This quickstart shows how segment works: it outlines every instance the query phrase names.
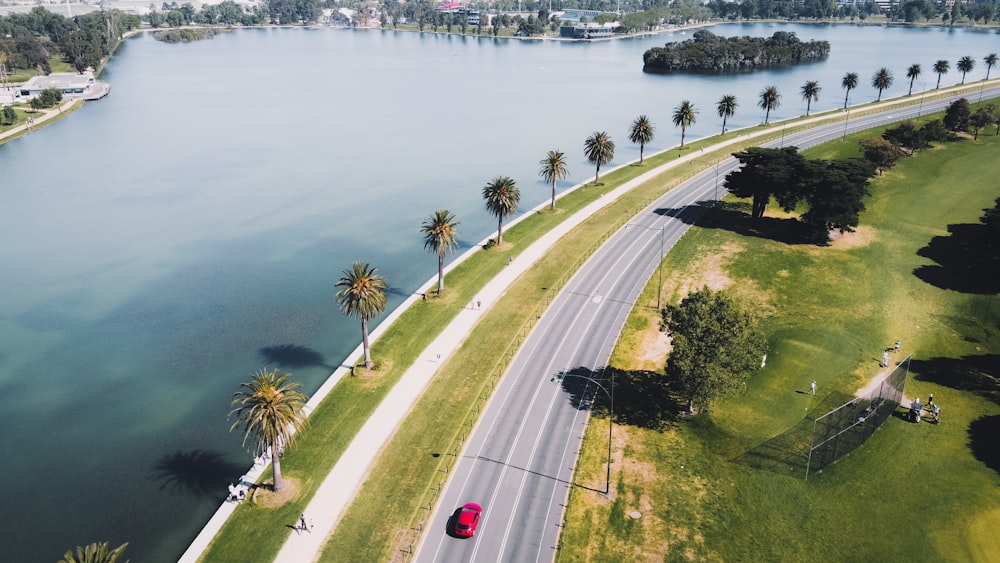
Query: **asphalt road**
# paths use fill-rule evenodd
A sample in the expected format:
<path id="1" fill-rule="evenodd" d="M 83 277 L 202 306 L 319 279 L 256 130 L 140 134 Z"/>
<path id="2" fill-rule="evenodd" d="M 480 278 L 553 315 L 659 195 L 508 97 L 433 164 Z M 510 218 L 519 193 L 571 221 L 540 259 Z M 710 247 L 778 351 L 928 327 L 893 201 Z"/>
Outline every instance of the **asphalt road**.
<path id="1" fill-rule="evenodd" d="M 657 271 L 662 257 L 723 192 L 724 176 L 739 165 L 735 159 L 729 158 L 692 178 L 644 209 L 592 256 L 553 302 L 522 347 L 485 410 L 453 470 L 416 555 L 419 562 L 513 562 L 550 561 L 556 558 L 558 536 L 570 487 L 581 487 L 604 493 L 607 482 L 573 483 L 573 472 L 592 402 L 597 394 L 611 393 L 614 385 L 602 373 L 626 319 L 644 285 Z M 913 107 L 895 108 L 873 115 L 851 118 L 798 133 L 791 133 L 763 146 L 793 146 L 807 148 L 854 132 L 940 110 L 960 96 L 939 101 L 927 101 Z M 483 505 L 483 514 L 474 538 L 460 539 L 447 534 L 453 512 L 468 501 Z M 983 91 L 983 99 L 1000 96 L 1000 86 Z"/>

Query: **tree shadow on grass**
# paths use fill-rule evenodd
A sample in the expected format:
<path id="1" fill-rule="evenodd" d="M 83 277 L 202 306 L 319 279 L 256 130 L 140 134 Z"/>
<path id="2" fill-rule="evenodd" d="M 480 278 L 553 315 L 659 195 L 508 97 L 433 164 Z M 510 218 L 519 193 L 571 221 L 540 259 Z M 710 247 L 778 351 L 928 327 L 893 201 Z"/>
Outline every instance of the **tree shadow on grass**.
<path id="1" fill-rule="evenodd" d="M 970 424 L 968 429 L 970 449 L 977 460 L 981 461 L 996 472 L 1000 474 L 1000 415 L 992 415 L 978 418 Z"/>
<path id="2" fill-rule="evenodd" d="M 177 493 L 226 497 L 227 485 L 237 481 L 240 475 L 246 471 L 247 465 L 241 465 L 225 460 L 219 453 L 203 450 L 196 450 L 185 452 L 179 450 L 173 453 L 162 456 L 153 466 L 153 479 L 161 482 L 159 489 Z"/>
<path id="3" fill-rule="evenodd" d="M 995 374 L 1000 374 L 1000 355 L 995 354 L 965 356 L 959 359 L 943 357 L 939 357 L 926 360 L 911 360 L 910 369 L 916 379 L 920 381 L 927 381 L 954 389 L 971 392 L 1000 405 L 1000 377 Z"/>
<path id="4" fill-rule="evenodd" d="M 327 364 L 322 354 L 308 347 L 294 344 L 285 344 L 281 345 L 269 346 L 258 349 L 266 364 L 276 364 L 286 368 L 317 367 L 323 367 L 333 370 L 337 368 Z"/>
<path id="5" fill-rule="evenodd" d="M 723 201 L 716 204 L 709 202 L 701 202 L 682 208 L 657 209 L 656 213 L 661 215 L 675 217 L 689 224 L 696 224 L 703 228 L 727 230 L 741 235 L 771 240 L 788 244 L 816 244 L 815 234 L 803 223 L 793 218 L 782 218 L 764 217 L 757 219 L 750 217 L 751 205 L 746 202 L 731 202 Z"/>
<path id="6" fill-rule="evenodd" d="M 933 237 L 926 246 L 917 251 L 918 255 L 935 261 L 938 265 L 924 265 L 913 270 L 914 275 L 923 281 L 938 288 L 972 294 L 991 295 L 1000 292 L 1000 276 L 995 275 L 1000 269 L 1000 256 L 997 251 L 997 242 L 993 240 L 995 235 L 985 224 L 952 224 L 947 227 L 950 235 Z"/>
<path id="7" fill-rule="evenodd" d="M 569 395 L 571 404 L 574 408 L 591 410 L 595 414 L 606 417 L 610 411 L 610 395 L 613 380 L 614 406 L 614 423 L 661 431 L 676 423 L 682 408 L 667 386 L 665 375 L 659 372 L 639 370 L 623 370 L 608 368 L 598 371 L 578 367 L 556 376 L 562 387 Z M 592 381 L 600 384 L 607 391 L 601 391 Z"/>

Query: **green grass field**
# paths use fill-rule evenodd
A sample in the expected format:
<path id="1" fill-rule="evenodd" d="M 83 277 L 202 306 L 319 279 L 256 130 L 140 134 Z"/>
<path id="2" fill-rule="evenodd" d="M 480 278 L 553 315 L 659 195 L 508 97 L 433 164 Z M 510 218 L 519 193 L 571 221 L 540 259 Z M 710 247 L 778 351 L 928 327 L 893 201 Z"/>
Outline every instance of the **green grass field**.
<path id="1" fill-rule="evenodd" d="M 889 560 L 948 561 L 1000 561 L 1000 386 L 995 378 L 1000 348 L 1000 301 L 938 288 L 914 276 L 914 269 L 934 262 L 917 254 L 934 237 L 948 235 L 948 224 L 975 223 L 1000 194 L 994 174 L 1000 139 L 991 133 L 921 152 L 873 181 L 859 230 L 825 247 L 788 244 L 734 233 L 734 200 L 690 231 L 667 257 L 663 293 L 673 302 L 702 284 L 728 288 L 764 313 L 769 342 L 767 366 L 754 376 L 746 395 L 718 403 L 709 412 L 685 419 L 674 415 L 677 406 L 664 402 L 661 426 L 615 425 L 612 499 L 579 488 L 573 490 L 561 542 L 560 561 L 692 560 L 819 561 Z M 826 399 L 851 396 L 878 371 L 877 358 L 897 338 L 914 358 L 905 392 L 908 397 L 933 395 L 942 408 L 942 424 L 913 424 L 892 416 L 863 446 L 806 480 L 781 471 L 753 469 L 741 461 L 742 454 L 796 426 Z M 634 310 L 611 363 L 625 376 L 661 378 L 667 349 L 656 350 L 658 319 L 648 308 Z M 606 422 L 596 418 L 588 431 L 576 479 L 582 483 L 601 481 L 606 467 Z M 838 158 L 857 155 L 857 139 L 878 133 L 869 132 L 805 152 L 810 158 Z M 805 393 L 811 380 L 819 382 L 817 397 Z M 768 214 L 773 222 L 785 215 L 772 206 Z M 655 277 L 644 295 L 656 295 Z"/>

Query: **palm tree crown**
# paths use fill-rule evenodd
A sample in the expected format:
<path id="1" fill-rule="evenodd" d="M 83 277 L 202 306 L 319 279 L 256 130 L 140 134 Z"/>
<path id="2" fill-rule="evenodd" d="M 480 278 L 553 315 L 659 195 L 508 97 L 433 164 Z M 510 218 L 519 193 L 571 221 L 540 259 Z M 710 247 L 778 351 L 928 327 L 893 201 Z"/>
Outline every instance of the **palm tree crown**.
<path id="1" fill-rule="evenodd" d="M 599 173 L 601 165 L 612 161 L 614 153 L 615 145 L 606 132 L 602 131 L 591 134 L 585 141 L 584 149 L 586 157 L 589 162 L 596 165 L 595 183 L 599 182 Z"/>
<path id="2" fill-rule="evenodd" d="M 116 563 L 119 558 L 123 553 L 128 544 L 127 542 L 112 550 L 109 550 L 109 542 L 103 542 L 101 543 L 92 543 L 86 546 L 77 546 L 75 557 L 72 550 L 67 550 L 62 559 L 57 563 Z"/>
<path id="3" fill-rule="evenodd" d="M 385 310 L 387 285 L 383 276 L 377 274 L 377 269 L 366 263 L 354 262 L 351 268 L 343 271 L 343 276 L 334 286 L 343 288 L 335 294 L 342 313 L 361 320 L 365 365 L 370 370 L 373 366 L 370 353 L 368 334 L 368 320 L 377 316 Z"/>
<path id="4" fill-rule="evenodd" d="M 769 119 L 769 112 L 780 106 L 780 94 L 778 90 L 775 86 L 769 86 L 761 91 L 760 96 L 759 107 L 766 110 L 765 121 L 764 123 L 767 124 Z"/>
<path id="5" fill-rule="evenodd" d="M 883 67 L 878 70 L 873 76 L 872 81 L 872 86 L 878 89 L 879 93 L 876 101 L 880 101 L 882 92 L 893 84 L 893 75 L 887 68 Z"/>
<path id="6" fill-rule="evenodd" d="M 859 82 L 859 77 L 858 73 L 850 72 L 851 73 L 846 73 L 842 79 L 842 87 L 846 90 L 844 104 L 844 109 L 846 109 L 848 104 L 849 92 L 858 86 Z"/>
<path id="7" fill-rule="evenodd" d="M 277 369 L 261 370 L 251 375 L 250 382 L 241 383 L 241 389 L 233 394 L 232 407 L 229 418 L 235 417 L 235 422 L 231 425 L 230 432 L 243 425 L 243 442 L 245 447 L 251 439 L 251 451 L 254 457 L 269 451 L 273 462 L 274 487 L 277 492 L 283 488 L 278 454 L 281 448 L 292 443 L 296 431 L 301 431 L 307 422 L 302 409 L 307 399 L 299 390 L 302 384 L 288 381 L 290 374 L 286 373 L 279 374 Z"/>
<path id="8" fill-rule="evenodd" d="M 915 79 L 920 76 L 922 70 L 920 64 L 912 64 L 907 70 L 906 77 L 910 79 L 909 86 L 908 96 L 912 95 L 912 90 Z"/>
<path id="9" fill-rule="evenodd" d="M 717 104 L 717 111 L 719 116 L 723 118 L 722 134 L 725 134 L 727 120 L 733 116 L 738 106 L 736 95 L 723 95 Z"/>
<path id="10" fill-rule="evenodd" d="M 974 67 L 975 63 L 974 59 L 970 56 L 963 56 L 957 63 L 956 67 L 962 74 L 962 79 L 961 83 L 963 84 L 967 73 L 971 71 Z"/>
<path id="11" fill-rule="evenodd" d="M 629 140 L 633 143 L 640 144 L 640 165 L 643 161 L 643 154 L 645 145 L 653 140 L 654 136 L 654 126 L 646 115 L 639 115 L 631 124 L 629 135 Z"/>
<path id="12" fill-rule="evenodd" d="M 498 218 L 498 226 L 497 245 L 502 244 L 502 225 L 505 218 L 516 211 L 520 198 L 520 192 L 514 180 L 505 176 L 498 176 L 491 181 L 483 188 L 482 192 L 488 211 Z"/>
<path id="13" fill-rule="evenodd" d="M 437 254 L 438 260 L 438 294 L 442 293 L 444 289 L 443 269 L 445 254 L 449 251 L 453 253 L 458 244 L 458 233 L 456 228 L 461 222 L 455 221 L 455 217 L 449 210 L 437 210 L 421 225 L 421 233 L 423 234 L 424 248 Z"/>
<path id="14" fill-rule="evenodd" d="M 566 177 L 568 173 L 567 166 L 564 153 L 557 151 L 548 151 L 545 157 L 539 162 L 540 166 L 539 175 L 545 182 L 552 184 L 550 209 L 555 210 L 556 182 Z"/>
<path id="15" fill-rule="evenodd" d="M 818 83 L 818 81 L 808 81 L 801 87 L 801 92 L 803 100 L 807 101 L 807 116 L 810 114 L 811 104 L 814 101 L 818 101 L 821 88 Z"/>
<path id="16" fill-rule="evenodd" d="M 991 69 L 997 64 L 998 60 L 996 53 L 992 53 L 986 56 L 985 56 L 983 60 L 986 66 L 986 76 L 984 80 L 988 80 Z"/>
<path id="17" fill-rule="evenodd" d="M 672 117 L 672 121 L 675 126 L 682 127 L 681 149 L 684 145 L 686 132 L 687 127 L 695 123 L 697 111 L 689 100 L 683 100 L 680 105 L 675 108 Z"/>
<path id="18" fill-rule="evenodd" d="M 939 88 L 940 84 L 941 76 L 949 71 L 950 67 L 950 63 L 946 60 L 937 60 L 932 67 L 933 71 L 938 74 L 937 83 L 935 89 Z"/>

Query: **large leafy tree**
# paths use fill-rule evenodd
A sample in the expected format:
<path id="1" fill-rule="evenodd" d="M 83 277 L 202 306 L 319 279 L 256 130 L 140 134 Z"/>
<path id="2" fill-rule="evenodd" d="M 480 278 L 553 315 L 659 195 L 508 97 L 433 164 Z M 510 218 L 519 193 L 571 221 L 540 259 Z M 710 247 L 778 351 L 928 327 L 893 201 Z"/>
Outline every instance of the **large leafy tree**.
<path id="1" fill-rule="evenodd" d="M 902 147 L 908 148 L 914 152 L 927 146 L 927 142 L 921 130 L 917 127 L 913 121 L 905 121 L 894 127 L 886 129 L 883 133 L 882 137 L 891 142 Z"/>
<path id="2" fill-rule="evenodd" d="M 845 90 L 844 109 L 847 108 L 850 91 L 858 86 L 859 82 L 859 77 L 858 73 L 850 72 L 845 74 L 842 80 L 842 86 Z"/>
<path id="3" fill-rule="evenodd" d="M 373 366 L 369 344 L 368 321 L 385 311 L 387 285 L 383 276 L 379 275 L 376 268 L 372 267 L 367 263 L 354 262 L 351 267 L 343 272 L 343 276 L 334 286 L 341 288 L 336 294 L 336 299 L 343 314 L 361 320 L 365 366 L 370 370 Z"/>
<path id="4" fill-rule="evenodd" d="M 943 123 L 948 130 L 953 131 L 966 131 L 968 127 L 970 115 L 970 107 L 967 99 L 962 98 L 952 103 L 946 108 L 945 115 L 943 119 Z"/>
<path id="5" fill-rule="evenodd" d="M 457 226 L 461 223 L 455 220 L 454 214 L 447 210 L 436 210 L 421 226 L 424 243 L 424 248 L 436 254 L 438 266 L 438 295 L 444 292 L 444 259 L 447 252 L 453 252 L 458 245 L 458 237 Z"/>
<path id="6" fill-rule="evenodd" d="M 765 124 L 768 123 L 770 112 L 780 106 L 780 94 L 778 90 L 775 86 L 768 86 L 761 91 L 758 104 L 761 109 L 765 109 Z"/>
<path id="7" fill-rule="evenodd" d="M 811 104 L 814 101 L 818 101 L 821 88 L 818 83 L 818 81 L 808 81 L 801 87 L 801 93 L 803 100 L 807 101 L 807 116 L 810 114 Z"/>
<path id="8" fill-rule="evenodd" d="M 539 174 L 546 182 L 551 184 L 551 200 L 550 209 L 555 210 L 556 181 L 563 179 L 568 175 L 567 165 L 564 153 L 557 151 L 548 151 L 545 157 L 539 163 L 540 165 Z"/>
<path id="9" fill-rule="evenodd" d="M 727 175 L 725 181 L 725 188 L 738 198 L 753 198 L 751 216 L 756 219 L 762 218 L 773 195 L 784 208 L 793 208 L 799 196 L 798 185 L 804 160 L 795 147 L 785 147 L 779 149 L 752 147 L 732 155 L 742 163 L 741 168 Z"/>
<path id="10" fill-rule="evenodd" d="M 984 80 L 988 80 L 991 69 L 997 64 L 998 58 L 996 53 L 992 53 L 986 56 L 985 56 L 983 60 L 986 67 L 986 74 Z"/>
<path id="11" fill-rule="evenodd" d="M 964 56 L 957 61 L 956 68 L 962 73 L 962 77 L 961 84 L 963 84 L 967 73 L 974 69 L 975 63 L 974 59 L 970 56 Z"/>
<path id="12" fill-rule="evenodd" d="M 109 548 L 109 542 L 103 542 L 101 543 L 93 543 L 86 546 L 77 546 L 75 556 L 72 550 L 67 550 L 63 557 L 58 563 L 116 563 L 123 554 L 129 543 L 123 544 L 113 550 Z M 125 563 L 129 563 L 126 559 Z"/>
<path id="13" fill-rule="evenodd" d="M 736 95 L 723 95 L 717 103 L 716 107 L 718 115 L 723 119 L 722 130 L 723 135 L 726 133 L 727 129 L 726 125 L 729 118 L 733 117 L 738 106 Z"/>
<path id="14" fill-rule="evenodd" d="M 809 209 L 802 215 L 801 220 L 809 229 L 816 242 L 827 243 L 830 231 L 835 229 L 841 232 L 853 232 L 859 223 L 859 215 L 865 208 L 863 200 L 868 193 L 869 180 L 874 173 L 874 166 L 863 159 L 854 158 L 845 160 L 824 160 L 806 161 L 804 178 L 805 184 L 805 198 Z"/>
<path id="15" fill-rule="evenodd" d="M 922 71 L 920 64 L 912 64 L 907 70 L 906 76 L 909 80 L 909 87 L 908 96 L 911 96 L 914 82 L 918 76 L 919 77 Z"/>
<path id="16" fill-rule="evenodd" d="M 489 212 L 498 218 L 497 245 L 502 244 L 502 238 L 503 232 L 502 227 L 504 219 L 515 212 L 520 200 L 520 192 L 514 180 L 506 176 L 498 176 L 489 182 L 482 190 L 482 194 Z"/>
<path id="17" fill-rule="evenodd" d="M 672 121 L 675 126 L 680 127 L 682 131 L 682 135 L 680 147 L 683 148 L 685 143 L 686 129 L 690 126 L 695 123 L 697 111 L 689 100 L 683 100 L 679 106 L 675 107 L 672 116 Z"/>
<path id="18" fill-rule="evenodd" d="M 880 175 L 887 169 L 895 165 L 904 155 L 904 154 L 898 145 L 882 137 L 874 137 L 861 141 L 864 159 L 873 164 L 877 168 Z"/>
<path id="19" fill-rule="evenodd" d="M 629 139 L 632 143 L 640 145 L 640 165 L 643 161 L 644 146 L 653 140 L 654 136 L 654 126 L 646 115 L 640 115 L 631 123 L 629 134 Z"/>
<path id="20" fill-rule="evenodd" d="M 872 86 L 879 90 L 877 101 L 880 101 L 883 91 L 889 88 L 893 83 L 893 75 L 887 68 L 883 67 L 876 71 L 872 78 Z"/>
<path id="21" fill-rule="evenodd" d="M 942 75 L 947 73 L 950 69 L 950 63 L 946 60 L 938 60 L 933 64 L 932 69 L 938 76 L 936 85 L 935 89 L 939 89 Z"/>
<path id="22" fill-rule="evenodd" d="M 595 183 L 599 182 L 599 174 L 601 165 L 609 163 L 613 159 L 615 146 L 614 142 L 611 140 L 607 132 L 599 131 L 592 134 L 585 140 L 584 149 L 585 155 L 589 162 L 596 165 Z"/>
<path id="23" fill-rule="evenodd" d="M 236 418 L 229 431 L 243 426 L 243 445 L 249 447 L 254 457 L 270 451 L 273 464 L 274 491 L 282 491 L 285 485 L 281 475 L 279 451 L 283 448 L 292 444 L 296 433 L 304 429 L 307 423 L 303 410 L 306 400 L 305 395 L 299 391 L 301 383 L 289 381 L 290 373 L 278 373 L 277 369 L 259 371 L 251 375 L 250 381 L 241 383 L 241 388 L 233 396 L 229 418 Z"/>
<path id="24" fill-rule="evenodd" d="M 766 338 L 755 315 L 739 306 L 735 300 L 724 292 L 715 292 L 706 287 L 685 297 L 678 305 L 669 305 L 662 310 L 662 329 L 670 333 L 672 348 L 665 368 L 671 384 L 687 402 L 690 410 L 696 405 L 705 406 L 719 398 L 742 390 L 755 370 L 760 367 L 761 358 L 766 350 Z"/>
<path id="25" fill-rule="evenodd" d="M 979 108 L 976 112 L 971 115 L 969 119 L 969 124 L 973 127 L 974 135 L 974 140 L 978 140 L 978 134 L 979 130 L 993 123 L 996 118 L 988 108 Z"/>

